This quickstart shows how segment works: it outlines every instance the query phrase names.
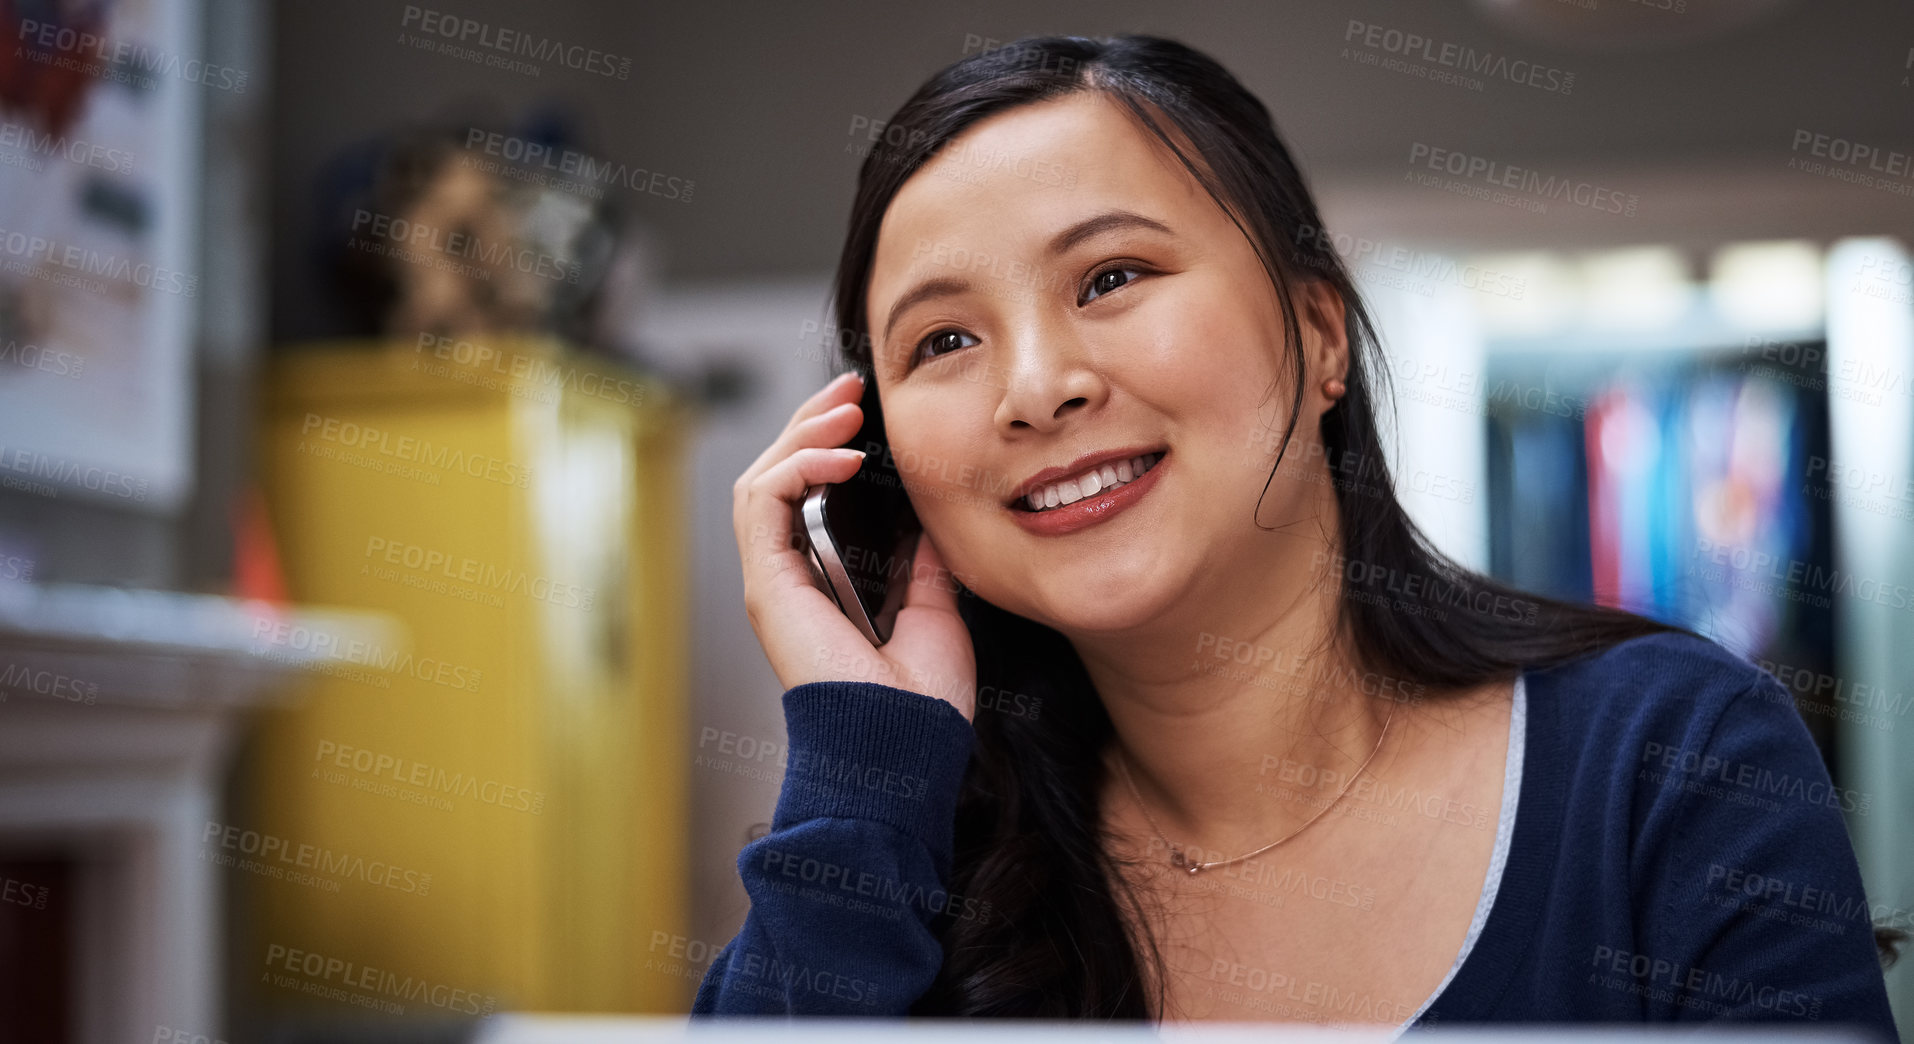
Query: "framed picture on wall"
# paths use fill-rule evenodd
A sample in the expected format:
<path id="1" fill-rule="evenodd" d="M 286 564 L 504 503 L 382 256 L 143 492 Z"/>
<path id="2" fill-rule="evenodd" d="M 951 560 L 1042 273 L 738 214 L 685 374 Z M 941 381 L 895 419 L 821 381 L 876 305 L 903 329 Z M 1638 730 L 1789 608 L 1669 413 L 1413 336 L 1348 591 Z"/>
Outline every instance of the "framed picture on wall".
<path id="1" fill-rule="evenodd" d="M 197 273 L 203 114 L 208 91 L 246 91 L 248 75 L 204 60 L 202 0 L 96 0 L 86 3 L 13 4 L 0 9 L 8 44 L 0 50 L 0 490 L 62 500 L 80 500 L 157 513 L 176 511 L 192 490 L 193 345 L 204 291 Z"/>

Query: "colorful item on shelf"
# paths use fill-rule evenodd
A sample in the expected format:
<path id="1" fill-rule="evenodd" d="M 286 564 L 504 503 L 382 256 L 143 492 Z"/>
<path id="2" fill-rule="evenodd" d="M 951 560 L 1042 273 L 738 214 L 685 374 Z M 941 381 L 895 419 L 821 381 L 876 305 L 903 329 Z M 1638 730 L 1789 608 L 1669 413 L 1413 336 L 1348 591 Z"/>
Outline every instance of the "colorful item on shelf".
<path id="1" fill-rule="evenodd" d="M 1814 393 L 1746 372 L 1734 362 L 1697 355 L 1651 364 L 1627 364 L 1590 377 L 1580 392 L 1587 409 L 1580 420 L 1512 407 L 1496 409 L 1491 422 L 1502 457 L 1496 476 L 1496 571 L 1512 581 L 1559 597 L 1596 601 L 1688 626 L 1752 656 L 1785 637 L 1802 610 L 1826 607 L 1809 584 L 1825 551 L 1825 537 L 1817 541 L 1816 504 L 1809 465 Z"/>

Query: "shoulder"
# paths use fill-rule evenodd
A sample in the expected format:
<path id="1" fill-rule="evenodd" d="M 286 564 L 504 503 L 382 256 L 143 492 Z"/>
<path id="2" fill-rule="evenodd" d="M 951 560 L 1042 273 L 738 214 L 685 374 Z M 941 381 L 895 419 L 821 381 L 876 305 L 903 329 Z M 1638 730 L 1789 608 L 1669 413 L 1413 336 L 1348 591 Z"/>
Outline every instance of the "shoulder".
<path id="1" fill-rule="evenodd" d="M 1640 1012 L 1649 1019 L 1689 1017 L 1705 1011 L 1724 1018 L 1842 1017 L 1892 1027 L 1869 921 L 1870 910 L 1842 813 L 1866 814 L 1868 795 L 1834 784 L 1787 688 L 1760 667 L 1715 642 L 1676 632 L 1632 639 L 1555 666 L 1526 672 L 1531 746 L 1510 867 L 1528 866 L 1547 881 L 1546 937 L 1561 951 L 1561 965 L 1592 974 L 1557 980 L 1558 993 L 1608 1008 L 1619 1001 L 1610 993 L 1643 988 Z"/>
<path id="2" fill-rule="evenodd" d="M 1566 737 L 1605 745 L 1634 736 L 1644 742 L 1705 743 L 1731 707 L 1739 718 L 1750 704 L 1776 705 L 1798 720 L 1791 698 L 1775 679 L 1762 668 L 1716 642 L 1681 632 L 1666 632 L 1629 639 L 1563 663 L 1525 672 L 1525 691 L 1532 708 L 1557 723 Z"/>
<path id="3" fill-rule="evenodd" d="M 1541 669 L 1538 673 L 1556 675 L 1567 681 L 1600 684 L 1631 681 L 1658 689 L 1699 686 L 1711 691 L 1724 686 L 1738 692 L 1769 676 L 1759 666 L 1715 641 L 1680 631 L 1657 633 L 1628 639 L 1569 661 Z"/>
<path id="4" fill-rule="evenodd" d="M 1691 817 L 1696 808 L 1705 808 L 1723 825 L 1743 812 L 1764 817 L 1769 828 L 1832 812 L 1867 813 L 1870 795 L 1832 783 L 1819 749 L 1795 705 L 1792 693 L 1767 671 L 1712 641 L 1676 633 L 1636 638 L 1553 668 L 1526 673 L 1532 728 L 1541 756 L 1556 759 L 1566 786 L 1566 800 L 1590 813 L 1599 805 L 1610 815 L 1628 814 L 1638 829 Z"/>
<path id="5" fill-rule="evenodd" d="M 1523 674 L 1535 754 L 1554 761 L 1569 804 L 1634 819 L 1638 827 L 1702 796 L 1750 802 L 1767 809 L 1778 795 L 1768 791 L 1808 788 L 1820 795 L 1833 794 L 1821 755 L 1788 690 L 1762 668 L 1715 642 L 1684 633 L 1665 633 L 1631 639 L 1573 660 Z"/>

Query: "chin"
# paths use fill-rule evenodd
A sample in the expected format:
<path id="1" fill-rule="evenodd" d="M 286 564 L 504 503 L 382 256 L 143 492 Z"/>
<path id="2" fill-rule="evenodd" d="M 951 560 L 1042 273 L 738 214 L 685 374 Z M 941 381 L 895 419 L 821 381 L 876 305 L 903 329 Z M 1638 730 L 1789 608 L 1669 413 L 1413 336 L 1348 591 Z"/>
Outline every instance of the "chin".
<path id="1" fill-rule="evenodd" d="M 1161 620 L 1175 603 L 1171 584 L 1164 581 L 1162 572 L 1142 576 L 1123 573 L 1110 573 L 1081 583 L 1060 582 L 1063 577 L 1054 577 L 1041 593 L 1043 617 L 1049 626 L 1065 634 L 1120 633 L 1140 628 Z"/>

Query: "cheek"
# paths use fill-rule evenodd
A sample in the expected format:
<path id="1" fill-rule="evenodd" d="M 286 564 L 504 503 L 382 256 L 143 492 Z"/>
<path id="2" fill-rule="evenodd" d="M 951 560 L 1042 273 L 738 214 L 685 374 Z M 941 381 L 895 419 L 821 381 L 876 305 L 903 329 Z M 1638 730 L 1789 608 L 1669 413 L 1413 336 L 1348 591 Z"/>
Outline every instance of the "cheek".
<path id="1" fill-rule="evenodd" d="M 1150 372 L 1151 385 L 1181 397 L 1206 396 L 1213 401 L 1260 401 L 1275 378 L 1284 353 L 1284 333 L 1272 296 L 1257 293 L 1255 286 L 1224 278 L 1190 279 L 1178 282 L 1174 291 L 1152 299 L 1149 308 L 1137 311 L 1127 337 L 1126 355 Z"/>
<path id="2" fill-rule="evenodd" d="M 931 401 L 911 404 L 886 424 L 892 458 L 920 519 L 935 535 L 942 527 L 940 523 L 962 525 L 962 520 L 979 518 L 987 508 L 995 507 L 997 492 L 1007 497 L 1010 479 L 986 471 L 979 462 L 988 458 L 978 433 L 989 433 L 988 416 L 979 414 L 980 402 L 953 389 Z"/>
<path id="3" fill-rule="evenodd" d="M 1279 318 L 1264 319 L 1240 299 L 1242 290 L 1222 283 L 1196 288 L 1150 313 L 1128 344 L 1124 364 L 1129 388 L 1174 422 L 1171 438 L 1192 450 L 1201 449 L 1209 474 L 1240 473 L 1230 466 L 1248 458 L 1254 466 L 1267 438 L 1262 433 L 1273 424 L 1277 440 L 1287 419 L 1289 378 L 1280 373 L 1286 356 Z M 1275 453 L 1271 442 L 1266 456 Z"/>

